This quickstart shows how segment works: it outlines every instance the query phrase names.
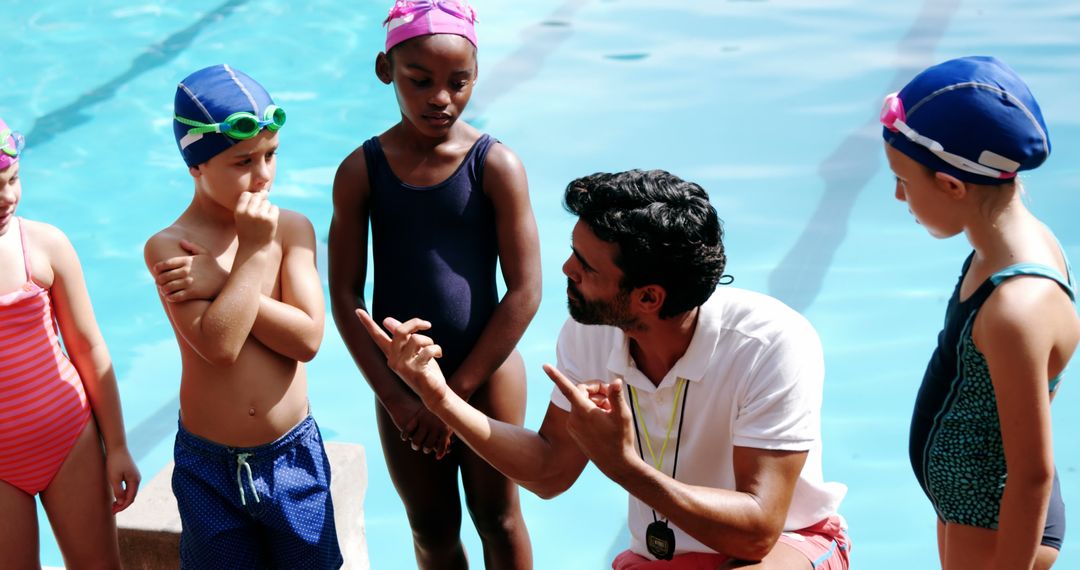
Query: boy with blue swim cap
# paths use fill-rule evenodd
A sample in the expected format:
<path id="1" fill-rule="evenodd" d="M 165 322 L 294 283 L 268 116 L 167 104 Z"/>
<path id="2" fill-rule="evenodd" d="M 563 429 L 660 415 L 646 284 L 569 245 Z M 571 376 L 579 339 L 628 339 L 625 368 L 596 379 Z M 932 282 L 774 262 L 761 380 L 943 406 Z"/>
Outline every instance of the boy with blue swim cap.
<path id="1" fill-rule="evenodd" d="M 916 477 L 936 510 L 941 562 L 945 570 L 976 568 L 1049 568 L 1062 545 L 1065 526 L 1064 507 L 1053 459 L 1049 404 L 1080 338 L 1080 320 L 1075 311 L 1075 281 L 1062 248 L 1049 229 L 1026 209 L 1017 173 L 1041 166 L 1052 149 L 1039 105 L 1022 79 L 1009 67 L 993 57 L 967 57 L 947 61 L 923 71 L 898 93 L 887 96 L 881 116 L 887 157 L 896 177 L 896 196 L 931 234 L 942 239 L 964 232 L 974 250 L 966 260 L 947 308 L 945 322 L 918 393 L 911 426 L 909 452 Z"/>
<path id="2" fill-rule="evenodd" d="M 195 184 L 192 202 L 174 223 L 147 240 L 145 257 L 178 340 L 182 359 L 179 419 L 172 484 L 182 520 L 181 565 L 186 568 L 338 568 L 342 563 L 329 488 L 330 470 L 319 430 L 309 410 L 304 362 L 312 360 L 321 342 L 325 312 L 321 285 L 315 266 L 315 240 L 312 225 L 303 215 L 273 206 L 267 198 L 276 175 L 278 136 L 286 115 L 256 80 L 225 64 L 199 69 L 179 83 L 176 91 L 173 123 L 176 142 Z"/>
<path id="3" fill-rule="evenodd" d="M 173 127 L 178 146 L 187 165 L 194 167 L 206 162 L 215 156 L 242 141 L 255 136 L 264 128 L 274 133 L 285 124 L 285 111 L 276 105 L 263 87 L 248 75 L 227 65 L 206 67 L 190 75 L 178 85 L 174 102 L 175 113 Z"/>

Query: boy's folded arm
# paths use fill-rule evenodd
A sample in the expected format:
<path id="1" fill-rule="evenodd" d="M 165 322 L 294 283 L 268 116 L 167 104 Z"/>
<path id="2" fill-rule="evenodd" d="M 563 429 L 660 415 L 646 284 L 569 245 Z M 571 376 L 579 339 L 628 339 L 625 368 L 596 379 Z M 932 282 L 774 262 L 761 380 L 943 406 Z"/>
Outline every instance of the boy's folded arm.
<path id="1" fill-rule="evenodd" d="M 298 213 L 281 210 L 278 230 L 282 240 L 282 258 L 280 270 L 281 301 L 266 295 L 261 296 L 258 314 L 252 329 L 252 335 L 269 348 L 282 355 L 303 362 L 313 359 L 321 343 L 324 329 L 325 309 L 321 283 L 315 264 L 315 240 L 313 227 L 307 219 Z"/>
<path id="2" fill-rule="evenodd" d="M 250 334 L 261 302 L 260 285 L 267 258 L 267 252 L 263 249 L 241 247 L 237 252 L 232 270 L 220 294 L 213 301 L 195 300 L 177 303 L 162 302 L 167 314 L 180 337 L 201 357 L 211 363 L 219 365 L 229 365 L 234 364 Z M 157 234 L 148 241 L 144 250 L 145 261 L 152 274 L 156 262 L 176 255 L 177 240 Z"/>

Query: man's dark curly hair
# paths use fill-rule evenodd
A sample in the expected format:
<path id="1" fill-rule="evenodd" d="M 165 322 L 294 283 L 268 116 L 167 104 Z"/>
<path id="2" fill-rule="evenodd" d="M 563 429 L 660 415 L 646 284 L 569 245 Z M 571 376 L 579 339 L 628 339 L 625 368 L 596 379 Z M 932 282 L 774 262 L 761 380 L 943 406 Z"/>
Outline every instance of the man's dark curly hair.
<path id="1" fill-rule="evenodd" d="M 663 170 L 632 170 L 619 173 L 598 173 L 574 180 L 567 187 L 564 198 L 565 209 L 578 216 L 602 241 L 616 244 L 620 250 L 615 262 L 625 274 L 621 284 L 625 290 L 652 284 L 662 286 L 666 292 L 666 299 L 659 313 L 660 318 L 667 318 L 684 313 L 703 304 L 712 294 L 723 273 L 726 262 L 721 223 L 703 188 L 695 183 L 685 181 Z"/>

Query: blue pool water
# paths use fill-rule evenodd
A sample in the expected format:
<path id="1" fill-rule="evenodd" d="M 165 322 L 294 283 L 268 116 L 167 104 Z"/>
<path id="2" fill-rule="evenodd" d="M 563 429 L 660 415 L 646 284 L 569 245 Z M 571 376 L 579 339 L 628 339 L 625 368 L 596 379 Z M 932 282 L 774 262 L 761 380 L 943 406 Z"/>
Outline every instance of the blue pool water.
<path id="1" fill-rule="evenodd" d="M 1069 103 L 1080 89 L 1080 4 L 1063 0 L 1040 2 L 930 0 L 902 3 L 843 0 L 718 0 L 694 3 L 665 3 L 643 0 L 478 0 L 481 78 L 468 117 L 517 151 L 527 168 L 543 244 L 545 297 L 539 313 L 520 346 L 529 367 L 528 426 L 539 427 L 551 388 L 539 365 L 553 360 L 555 336 L 566 314 L 560 265 L 567 254 L 572 218 L 560 208 L 561 191 L 573 177 L 601 170 L 661 167 L 704 185 L 725 222 L 729 268 L 739 286 L 774 294 L 806 314 L 822 334 L 828 365 L 823 424 L 826 476 L 851 486 L 842 508 L 851 526 L 855 569 L 930 568 L 937 565 L 933 514 L 908 468 L 906 442 L 910 406 L 966 248 L 963 240 L 934 241 L 894 199 L 875 121 L 881 98 L 931 61 L 977 53 L 998 55 L 1022 72 L 1043 104 L 1055 151 L 1046 166 L 1026 177 L 1030 207 L 1055 230 L 1073 260 L 1080 260 L 1080 231 L 1071 226 L 1080 207 L 1080 107 Z M 56 224 L 67 232 L 80 254 L 98 317 L 115 361 L 133 451 L 147 480 L 170 459 L 180 365 L 174 339 L 142 262 L 142 243 L 186 206 L 192 186 L 174 145 L 169 123 L 176 81 L 197 68 L 226 61 L 260 79 L 289 112 L 274 200 L 308 215 L 324 243 L 331 211 L 330 188 L 335 167 L 360 141 L 392 124 L 398 116 L 391 91 L 372 72 L 387 2 L 213 0 L 56 2 L 5 4 L 6 42 L 0 65 L 0 116 L 28 134 L 22 215 Z M 408 524 L 382 463 L 369 391 L 329 321 L 321 352 L 310 366 L 312 404 L 328 439 L 365 445 L 370 479 L 365 508 L 371 563 L 377 569 L 414 567 Z M 625 494 L 590 467 L 573 490 L 549 502 L 522 494 L 539 569 L 605 568 L 613 552 L 626 546 Z M 1080 522 L 1080 451 L 1069 439 L 1079 428 L 1076 389 L 1066 382 L 1054 406 L 1057 461 L 1071 520 Z M 42 515 L 42 559 L 47 566 L 63 563 Z M 1080 568 L 1080 541 L 1067 540 L 1057 568 Z M 480 560 L 479 540 L 467 522 L 463 532 L 473 561 Z"/>

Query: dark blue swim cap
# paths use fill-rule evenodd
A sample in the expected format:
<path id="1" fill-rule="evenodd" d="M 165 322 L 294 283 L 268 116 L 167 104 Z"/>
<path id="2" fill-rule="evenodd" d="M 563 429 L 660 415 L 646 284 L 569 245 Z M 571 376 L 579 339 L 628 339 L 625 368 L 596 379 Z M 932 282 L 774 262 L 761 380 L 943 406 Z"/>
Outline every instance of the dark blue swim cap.
<path id="1" fill-rule="evenodd" d="M 202 123 L 220 123 L 235 112 L 247 111 L 261 118 L 267 107 L 273 105 L 273 101 L 267 91 L 257 82 L 248 75 L 224 63 L 198 70 L 181 81 L 177 88 L 174 101 L 174 116 Z M 174 136 L 187 166 L 199 166 L 240 141 L 219 133 L 188 134 L 192 127 L 173 119 Z"/>
<path id="2" fill-rule="evenodd" d="M 916 76 L 898 94 L 886 98 L 886 107 L 882 113 L 884 139 L 897 150 L 934 171 L 945 172 L 969 183 L 995 185 L 1013 181 L 1017 172 L 1039 167 L 1050 154 L 1050 142 L 1040 108 L 1026 84 L 1010 67 L 994 57 L 974 56 L 950 60 L 931 67 Z"/>

